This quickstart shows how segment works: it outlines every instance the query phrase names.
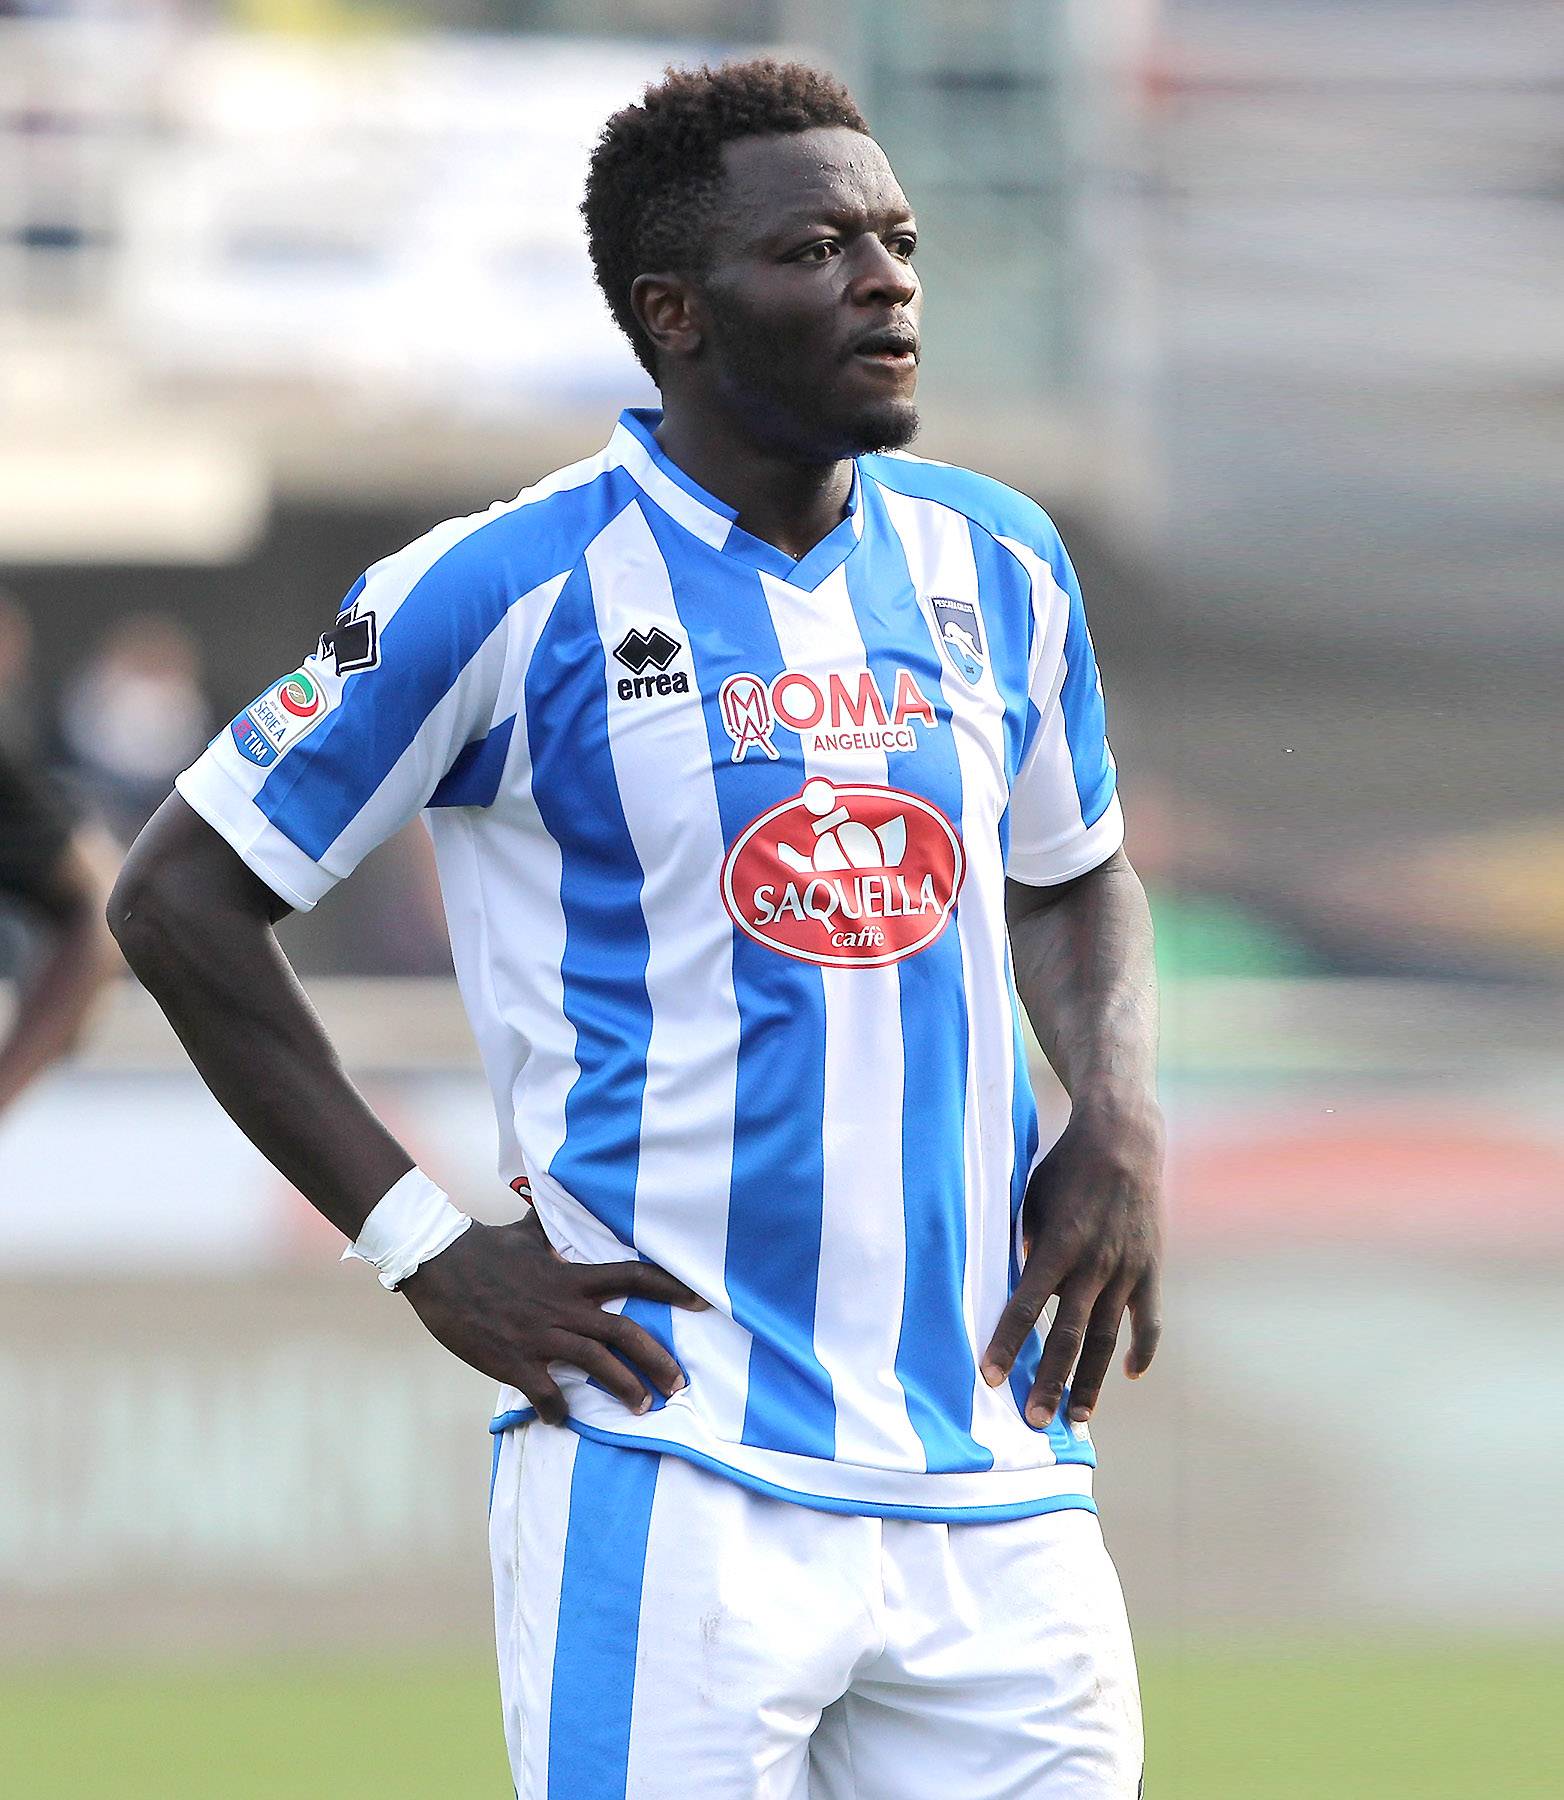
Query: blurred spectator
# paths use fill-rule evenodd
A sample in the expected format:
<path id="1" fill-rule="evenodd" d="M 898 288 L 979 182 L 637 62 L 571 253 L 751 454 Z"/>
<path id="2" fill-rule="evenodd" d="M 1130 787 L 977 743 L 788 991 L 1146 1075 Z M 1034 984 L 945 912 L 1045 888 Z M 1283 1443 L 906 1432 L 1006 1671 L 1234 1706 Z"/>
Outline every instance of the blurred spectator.
<path id="1" fill-rule="evenodd" d="M 10 913 L 21 912 L 38 931 L 25 946 L 8 1023 L 0 1039 L 0 1115 L 34 1079 L 76 1044 L 97 994 L 119 967 L 119 959 L 104 922 L 104 910 L 118 858 L 100 832 L 71 825 L 60 798 L 17 759 L 0 751 L 0 904 Z"/>
<path id="2" fill-rule="evenodd" d="M 0 756 L 29 759 L 36 753 L 38 724 L 32 668 L 33 633 L 31 623 L 19 603 L 0 590 Z"/>
<path id="3" fill-rule="evenodd" d="M 121 837 L 131 838 L 167 795 L 175 775 L 192 761 L 212 735 L 214 714 L 203 687 L 197 645 L 188 630 L 168 615 L 148 613 L 128 616 L 111 627 L 98 649 L 69 682 L 60 706 L 59 733 L 65 763 L 81 793 Z"/>

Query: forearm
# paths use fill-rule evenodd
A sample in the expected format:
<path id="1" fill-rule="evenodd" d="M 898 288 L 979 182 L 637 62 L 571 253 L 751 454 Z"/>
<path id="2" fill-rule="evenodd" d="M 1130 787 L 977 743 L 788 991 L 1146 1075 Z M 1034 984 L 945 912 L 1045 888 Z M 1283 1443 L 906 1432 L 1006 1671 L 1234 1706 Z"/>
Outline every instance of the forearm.
<path id="1" fill-rule="evenodd" d="M 246 900 L 201 882 L 180 882 L 177 867 L 154 872 L 156 852 L 134 853 L 110 904 L 110 919 L 130 966 L 159 1003 L 212 1094 L 255 1147 L 337 1227 L 354 1239 L 375 1202 L 413 1165 L 413 1159 L 381 1123 L 351 1083 L 265 918 Z"/>
<path id="2" fill-rule="evenodd" d="M 287 909 L 177 794 L 166 802 L 134 845 L 109 902 L 109 920 L 127 960 L 162 1007 L 208 1087 L 249 1140 L 343 1232 L 356 1241 L 371 1210 L 414 1164 L 353 1087 L 273 934 L 272 925 Z M 400 1290 L 437 1341 L 492 1379 L 519 1387 L 549 1423 L 563 1423 L 568 1409 L 550 1365 L 569 1361 L 639 1414 L 650 1408 L 652 1389 L 671 1396 L 685 1380 L 673 1355 L 640 1325 L 602 1302 L 631 1295 L 660 1305 L 698 1307 L 705 1303 L 666 1272 L 640 1260 L 579 1267 L 553 1250 L 537 1212 L 516 1224 L 468 1229 L 417 1263 Z"/>
<path id="3" fill-rule="evenodd" d="M 1149 1366 L 1159 1341 L 1160 1195 L 1164 1130 L 1154 1088 L 1158 1018 L 1150 916 L 1142 886 L 1121 851 L 1097 870 L 1052 890 L 1009 885 L 1007 903 L 1017 990 L 1049 1059 L 1071 1098 L 1071 1116 L 1065 1131 L 1030 1176 L 1025 1203 L 1027 1254 L 1021 1279 L 1006 1305 L 984 1358 L 983 1373 L 992 1386 L 1006 1377 L 1051 1295 L 1059 1300 L 1025 1409 L 1028 1420 L 1039 1428 L 1054 1416 L 1073 1377 L 1069 1416 L 1076 1423 L 1091 1417 L 1127 1308 L 1133 1325 L 1126 1372 L 1137 1377 Z"/>
<path id="4" fill-rule="evenodd" d="M 1077 1109 L 1100 1100 L 1115 1106 L 1155 1106 L 1158 1006 L 1151 918 L 1141 882 L 1121 852 L 1100 868 L 1054 892 L 1010 887 L 1010 934 L 1017 991 L 1043 1049 Z"/>

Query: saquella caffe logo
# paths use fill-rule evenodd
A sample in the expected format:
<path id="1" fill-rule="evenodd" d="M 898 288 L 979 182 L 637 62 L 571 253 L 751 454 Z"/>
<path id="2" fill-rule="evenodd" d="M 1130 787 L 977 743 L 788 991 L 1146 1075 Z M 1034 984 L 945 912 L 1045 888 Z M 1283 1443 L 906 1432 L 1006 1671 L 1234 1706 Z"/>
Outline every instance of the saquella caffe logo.
<path id="1" fill-rule="evenodd" d="M 728 852 L 722 871 L 722 898 L 733 920 L 748 936 L 784 954 L 828 966 L 865 967 L 892 964 L 925 948 L 944 931 L 965 874 L 964 848 L 953 826 L 937 808 L 914 794 L 884 785 L 835 784 L 815 777 L 796 796 L 762 813 L 743 830 Z"/>

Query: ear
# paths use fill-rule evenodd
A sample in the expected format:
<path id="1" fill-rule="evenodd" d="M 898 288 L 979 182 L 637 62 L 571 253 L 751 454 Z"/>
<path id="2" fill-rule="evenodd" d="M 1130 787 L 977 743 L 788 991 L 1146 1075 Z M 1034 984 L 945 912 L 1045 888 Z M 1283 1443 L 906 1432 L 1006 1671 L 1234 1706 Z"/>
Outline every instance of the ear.
<path id="1" fill-rule="evenodd" d="M 669 274 L 640 275 L 633 281 L 630 296 L 631 309 L 659 355 L 681 360 L 690 358 L 698 352 L 703 340 L 702 309 L 691 283 L 685 277 Z"/>

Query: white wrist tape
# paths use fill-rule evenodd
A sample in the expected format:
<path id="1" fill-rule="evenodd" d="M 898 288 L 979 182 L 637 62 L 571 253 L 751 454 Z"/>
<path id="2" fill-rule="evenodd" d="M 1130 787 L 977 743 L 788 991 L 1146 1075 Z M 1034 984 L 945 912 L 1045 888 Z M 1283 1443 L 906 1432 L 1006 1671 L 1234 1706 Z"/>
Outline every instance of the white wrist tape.
<path id="1" fill-rule="evenodd" d="M 423 1171 L 415 1167 L 394 1184 L 369 1213 L 357 1239 L 344 1251 L 342 1260 L 359 1259 L 374 1265 L 381 1285 L 393 1291 L 424 1263 L 454 1243 L 473 1223 Z"/>

